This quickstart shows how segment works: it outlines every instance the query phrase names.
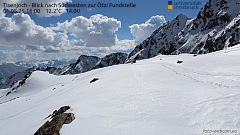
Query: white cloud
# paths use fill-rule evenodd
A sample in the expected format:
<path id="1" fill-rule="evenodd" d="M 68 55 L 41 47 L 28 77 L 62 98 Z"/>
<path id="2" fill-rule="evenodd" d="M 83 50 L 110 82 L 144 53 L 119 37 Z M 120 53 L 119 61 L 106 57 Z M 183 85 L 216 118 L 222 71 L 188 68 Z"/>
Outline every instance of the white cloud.
<path id="1" fill-rule="evenodd" d="M 58 32 L 58 33 L 55 32 L 51 29 L 47 27 L 45 28 L 39 25 L 36 25 L 34 21 L 32 20 L 31 19 L 29 15 L 20 13 L 16 13 L 18 14 L 14 14 L 11 18 L 5 17 L 0 18 L 0 45 L 2 46 L 6 46 L 27 45 L 42 45 L 46 46 L 47 45 L 56 45 L 64 41 L 68 38 L 66 34 Z"/>
<path id="2" fill-rule="evenodd" d="M 75 59 L 79 57 L 79 55 L 91 55 L 102 57 L 111 53 L 118 52 L 124 52 L 128 53 L 135 47 L 134 40 L 119 40 L 121 41 L 117 41 L 116 45 L 115 45 L 111 47 L 88 47 L 80 45 L 80 46 L 69 45 L 63 47 L 55 46 L 57 47 L 51 46 L 36 46 L 24 45 L 20 47 L 24 50 L 13 50 L 15 51 L 7 50 L 0 50 L 0 62 L 15 62 L 25 60 L 30 60 L 34 59 L 38 60 L 47 59 L 61 59 L 65 58 L 70 59 L 74 58 Z M 76 40 L 72 42 L 82 42 L 80 41 Z M 65 48 L 64 49 L 64 50 L 61 49 Z"/>
<path id="3" fill-rule="evenodd" d="M 121 26 L 121 22 L 114 18 L 109 18 L 109 17 L 98 14 L 94 15 L 92 15 L 89 19 L 85 17 L 81 16 L 78 16 L 74 18 L 70 21 L 66 21 L 62 23 L 58 23 L 56 27 L 51 28 L 55 30 L 60 30 L 71 33 L 71 35 L 76 36 L 74 37 L 79 38 L 86 42 L 86 46 L 91 47 L 109 47 L 115 45 L 117 40 L 117 36 L 115 33 Z"/>
<path id="4" fill-rule="evenodd" d="M 126 51 L 133 50 L 136 45 L 134 40 L 120 40 L 118 41 L 117 41 L 116 45 L 111 47 L 110 50 L 114 52 L 119 51 Z"/>
<path id="5" fill-rule="evenodd" d="M 21 60 L 36 59 L 41 58 L 37 52 L 28 51 L 18 50 L 11 51 L 9 50 L 0 50 L 0 61 L 3 62 L 5 62 L 16 61 Z"/>
<path id="6" fill-rule="evenodd" d="M 58 23 L 56 27 L 43 27 L 39 25 L 36 25 L 34 21 L 26 14 L 22 14 L 18 13 L 13 15 L 12 17 L 0 17 L 0 46 L 13 46 L 20 45 L 23 50 L 17 50 L 13 51 L 7 50 L 0 50 L 0 61 L 15 61 L 33 59 L 60 59 L 68 57 L 69 58 L 77 57 L 78 54 L 93 55 L 102 57 L 110 53 L 119 52 L 124 52 L 129 53 L 136 46 L 135 41 L 143 40 L 147 37 L 165 21 L 164 16 L 154 16 L 146 22 L 142 24 L 135 24 L 130 26 L 132 34 L 137 38 L 134 40 L 118 40 L 115 33 L 121 26 L 121 22 L 114 18 L 112 18 L 98 14 L 92 16 L 88 18 L 82 16 L 78 16 L 74 18 L 70 21 L 66 21 L 62 23 Z M 70 40 L 66 33 L 72 34 L 75 38 Z"/>
<path id="7" fill-rule="evenodd" d="M 78 54 L 79 55 L 83 54 L 88 55 L 93 55 L 101 57 L 103 57 L 111 53 L 119 52 L 123 52 L 128 53 L 132 50 L 134 49 L 135 45 L 135 41 L 133 40 L 118 40 L 117 42 L 116 40 L 116 45 L 109 47 L 94 47 L 78 46 L 74 46 L 71 50 L 71 51 L 76 50 L 74 54 Z"/>
<path id="8" fill-rule="evenodd" d="M 164 16 L 163 16 L 155 15 L 157 16 L 152 16 L 149 20 L 144 23 L 140 24 L 134 24 L 130 26 L 129 27 L 131 31 L 131 32 L 135 38 L 135 41 L 138 43 L 142 42 L 144 40 L 152 34 L 152 32 L 162 25 L 162 24 L 166 22 Z"/>
<path id="9" fill-rule="evenodd" d="M 3 3 L 14 4 L 24 4 L 24 3 L 28 5 L 31 5 L 26 7 L 21 7 L 17 8 L 18 10 L 19 9 L 24 9 L 26 11 L 28 9 L 40 9 L 40 13 L 36 13 L 38 16 L 43 17 L 60 16 L 61 14 L 66 12 L 65 9 L 65 7 L 59 7 L 61 6 L 53 7 L 55 6 L 51 7 L 46 7 L 45 4 L 52 4 L 54 3 L 58 5 L 60 3 L 72 2 L 72 0 L 2 0 L 0 4 L 0 11 L 3 11 Z M 52 10 L 57 8 L 61 10 L 60 12 L 52 13 L 47 13 L 47 10 L 45 9 L 52 9 L 50 10 L 54 11 Z M 42 3 L 45 5 L 42 7 L 32 7 L 32 3 Z M 10 10 L 12 9 L 16 9 L 15 7 L 4 7 Z M 3 17 L 4 15 L 5 14 L 0 14 L 0 17 Z"/>
<path id="10" fill-rule="evenodd" d="M 2 3 L 0 3 L 0 18 L 5 16 L 5 13 L 3 11 L 4 8 Z"/>
<path id="11" fill-rule="evenodd" d="M 85 44 L 85 42 L 84 41 L 80 39 L 81 40 L 72 39 L 70 42 L 71 45 L 78 46 L 84 46 Z"/>
<path id="12" fill-rule="evenodd" d="M 121 26 L 121 22 L 114 18 L 109 18 L 109 17 L 98 14 L 91 16 L 89 19 L 85 17 L 81 16 L 75 17 L 70 21 L 66 21 L 62 23 L 58 23 L 56 27 L 44 27 L 35 24 L 35 22 L 31 19 L 29 15 L 25 14 L 18 13 L 10 17 L 0 17 L 0 46 L 15 46 L 20 45 L 22 49 L 27 50 L 32 50 L 51 53 L 57 53 L 72 50 L 94 49 L 105 50 L 127 50 L 135 45 L 132 40 L 123 40 L 119 41 L 115 33 Z M 75 39 L 68 39 L 67 32 L 75 36 Z M 56 32 L 55 30 L 62 31 L 64 32 Z"/>
<path id="13" fill-rule="evenodd" d="M 47 53 L 39 51 L 20 50 L 0 50 L 0 63 L 7 62 L 27 61 L 30 60 L 41 60 L 46 59 L 44 60 L 63 59 L 68 59 L 68 60 L 72 59 L 76 59 L 80 56 L 71 51 L 66 52 L 52 53 Z M 81 52 L 80 50 L 79 52 Z M 84 54 L 83 52 L 82 54 Z"/>

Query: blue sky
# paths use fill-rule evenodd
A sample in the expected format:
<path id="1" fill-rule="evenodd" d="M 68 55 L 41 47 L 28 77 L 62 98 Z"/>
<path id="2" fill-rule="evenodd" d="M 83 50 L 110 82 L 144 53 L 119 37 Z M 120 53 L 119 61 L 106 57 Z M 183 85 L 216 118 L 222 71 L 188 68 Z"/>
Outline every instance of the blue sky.
<path id="1" fill-rule="evenodd" d="M 81 3 L 86 4 L 102 2 L 103 3 L 132 3 L 136 4 L 136 8 L 90 8 L 80 8 L 80 13 L 63 13 L 56 16 L 46 15 L 28 14 L 28 16 L 23 16 L 10 14 L 6 14 L 1 21 L 8 18 L 18 18 L 13 21 L 22 21 L 19 18 L 23 18 L 28 19 L 29 23 L 35 31 L 43 31 L 40 29 L 46 28 L 46 29 L 50 28 L 51 33 L 57 40 L 56 33 L 59 37 L 59 32 L 66 36 L 66 39 L 70 46 L 65 46 L 66 42 L 62 43 L 45 41 L 48 46 L 45 46 L 44 38 L 40 39 L 35 36 L 36 40 L 28 42 L 30 39 L 20 36 L 19 39 L 12 43 L 6 42 L 10 39 L 3 39 L 12 35 L 0 34 L 2 37 L 0 40 L 0 61 L 13 61 L 35 59 L 47 59 L 76 58 L 82 54 L 103 56 L 108 53 L 120 51 L 124 52 L 128 52 L 148 34 L 161 25 L 165 21 L 170 21 L 181 12 L 190 18 L 195 18 L 200 10 L 200 8 L 204 6 L 207 0 L 201 0 L 201 4 L 198 9 L 186 9 L 182 10 L 176 9 L 168 9 L 168 0 L 91 0 L 73 0 L 69 3 Z M 81 23 L 82 20 L 89 21 L 91 17 L 97 19 L 106 21 L 110 24 L 94 24 L 94 27 L 100 27 L 94 30 L 94 32 L 98 32 L 103 30 L 106 28 L 111 29 L 112 26 L 114 28 L 106 32 L 99 37 L 99 34 L 96 38 L 92 35 L 89 40 L 87 34 L 92 33 L 86 30 L 80 33 L 72 27 L 67 28 L 62 26 L 70 25 L 79 25 L 77 23 Z M 110 39 L 106 39 L 114 41 L 107 41 L 98 46 L 97 43 L 106 37 Z M 187 2 L 196 1 L 198 0 L 175 0 L 172 2 Z M 50 2 L 64 2 L 69 0 L 50 0 Z M 14 0 L 5 0 L 5 2 L 14 3 Z M 71 21 L 74 17 L 80 21 L 75 22 Z M 40 4 L 41 0 L 33 0 L 31 3 L 35 1 Z M 6 33 L 3 28 L 2 30 L 0 25 L 1 33 Z M 30 3 L 28 0 L 19 0 L 21 1 Z M 93 42 L 90 40 L 91 38 L 97 40 Z M 76 46 L 70 45 L 72 43 L 76 43 Z M 3 6 L 0 2 L 0 10 Z M 153 23 L 146 27 L 145 27 L 148 23 Z M 85 18 L 78 18 L 78 16 L 82 16 Z M 89 25 L 86 29 L 92 28 Z M 77 42 L 70 42 L 74 39 Z M 81 29 L 80 24 L 77 28 Z M 102 16 L 93 16 L 99 14 Z M 162 23 L 158 23 L 159 19 Z M 14 36 L 18 37 L 16 33 Z M 20 55 L 21 57 L 15 58 Z M 46 2 L 42 0 L 42 3 Z M 13 22 L 16 24 L 19 22 Z M 90 45 L 90 41 L 93 45 Z M 14 27 L 9 29 L 14 29 Z M 20 41 L 25 40 L 27 41 Z"/>

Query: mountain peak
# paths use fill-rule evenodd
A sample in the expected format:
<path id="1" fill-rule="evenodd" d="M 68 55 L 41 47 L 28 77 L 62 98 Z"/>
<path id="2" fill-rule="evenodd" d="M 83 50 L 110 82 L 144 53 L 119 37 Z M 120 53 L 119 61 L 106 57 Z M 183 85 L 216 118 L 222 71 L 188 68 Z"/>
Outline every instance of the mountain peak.
<path id="1" fill-rule="evenodd" d="M 174 17 L 174 19 L 169 22 L 169 25 L 173 25 L 174 23 L 179 22 L 184 23 L 186 21 L 190 19 L 191 18 L 189 18 L 182 13 L 178 14 L 178 15 Z M 167 24 L 168 24 L 168 23 L 167 22 Z"/>
<path id="2" fill-rule="evenodd" d="M 189 18 L 182 13 L 179 14 L 172 20 L 177 19 L 187 19 Z"/>
<path id="3" fill-rule="evenodd" d="M 208 53 L 216 51 L 221 50 L 228 46 L 234 46 L 240 42 L 240 32 L 239 27 L 240 23 L 240 19 L 238 15 L 240 4 L 240 0 L 209 0 L 199 12 L 196 18 L 189 20 L 191 19 L 187 17 L 181 13 L 176 16 L 172 21 L 166 23 L 153 32 L 153 34 L 134 49 L 129 55 L 127 61 L 131 59 L 137 60 L 149 58 L 153 57 L 159 54 L 167 55 L 171 54 L 188 53 L 198 53 L 196 54 Z"/>

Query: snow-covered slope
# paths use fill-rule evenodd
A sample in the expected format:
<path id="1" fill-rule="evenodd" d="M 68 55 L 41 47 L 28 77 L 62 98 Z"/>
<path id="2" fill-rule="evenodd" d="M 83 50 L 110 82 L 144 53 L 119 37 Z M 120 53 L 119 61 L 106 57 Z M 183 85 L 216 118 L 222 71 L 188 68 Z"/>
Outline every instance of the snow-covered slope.
<path id="1" fill-rule="evenodd" d="M 32 135 L 46 121 L 45 118 L 55 110 L 65 105 L 71 106 L 71 112 L 75 114 L 75 119 L 72 123 L 63 126 L 59 133 L 62 135 L 128 135 L 198 135 L 202 134 L 204 130 L 238 130 L 239 135 L 240 119 L 240 82 L 240 63 L 239 59 L 240 55 L 240 44 L 227 50 L 216 52 L 209 54 L 195 56 L 191 54 L 173 55 L 159 55 L 153 58 L 139 61 L 133 64 L 123 64 L 94 70 L 80 74 L 61 76 L 55 76 L 47 72 L 35 71 L 18 90 L 5 96 L 10 89 L 0 91 L 1 96 L 0 101 L 0 128 L 1 134 L 14 135 Z M 90 83 L 93 78 L 100 78 L 96 82 Z M 183 61 L 179 65 L 177 61 Z"/>
<path id="2" fill-rule="evenodd" d="M 58 75 L 77 74 L 82 73 L 95 69 L 101 68 L 124 63 L 128 55 L 125 53 L 111 53 L 111 54 L 104 56 L 106 57 L 100 58 L 95 56 L 91 56 L 81 55 L 75 63 L 72 63 L 68 65 L 63 66 L 60 61 L 58 61 L 60 65 L 56 66 L 51 66 L 51 60 L 44 64 L 43 65 L 44 61 L 37 63 L 38 67 L 35 67 L 29 68 L 20 72 L 14 73 L 10 76 L 6 76 L 5 78 L 1 79 L 0 85 L 0 89 L 7 88 L 8 88 L 15 82 L 23 79 L 26 74 L 30 71 L 36 70 L 43 71 L 47 71 L 51 74 Z M 57 64 L 56 62 L 57 60 L 53 61 L 52 60 L 52 64 Z M 24 63 L 20 63 L 21 66 Z M 16 70 L 12 70 L 13 73 Z M 0 75 L 1 77 L 1 73 L 0 71 Z M 20 70 L 21 68 L 17 69 Z M 16 66 L 15 66 L 16 68 L 18 67 Z M 10 70 L 9 70 L 10 72 L 12 71 Z"/>
<path id="3" fill-rule="evenodd" d="M 189 53 L 200 54 L 204 53 L 208 53 L 216 51 L 239 44 L 240 40 L 240 30 L 239 32 L 240 24 L 240 14 L 239 10 L 240 6 L 240 0 L 209 0 L 209 2 L 201 9 L 196 18 L 191 20 L 182 14 L 181 13 L 171 21 L 164 24 L 155 31 L 150 37 L 143 41 L 140 45 L 136 46 L 134 50 L 130 53 L 126 62 L 127 63 L 134 59 L 133 58 L 138 60 L 143 59 L 154 57 L 158 54 L 170 54 Z"/>

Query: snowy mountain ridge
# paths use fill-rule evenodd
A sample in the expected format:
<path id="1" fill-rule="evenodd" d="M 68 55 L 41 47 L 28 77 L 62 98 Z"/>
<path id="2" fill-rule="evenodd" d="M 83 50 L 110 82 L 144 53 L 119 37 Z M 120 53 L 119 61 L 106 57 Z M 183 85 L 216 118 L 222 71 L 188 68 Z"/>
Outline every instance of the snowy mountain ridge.
<path id="1" fill-rule="evenodd" d="M 181 13 L 177 16 L 171 21 L 164 24 L 151 34 L 152 35 L 145 40 L 139 45 L 128 55 L 124 53 L 113 53 L 101 58 L 95 56 L 91 56 L 81 55 L 76 62 L 71 61 L 70 60 L 71 64 L 66 64 L 70 61 L 60 61 L 56 60 L 50 61 L 41 61 L 40 63 L 32 61 L 33 62 L 26 62 L 22 61 L 17 63 L 19 65 L 23 65 L 27 66 L 37 64 L 36 69 L 43 71 L 47 71 L 52 74 L 59 75 L 74 74 L 83 73 L 95 69 L 114 65 L 119 64 L 127 63 L 142 59 L 151 58 L 159 54 L 167 55 L 172 54 L 188 53 L 199 54 L 208 53 L 224 49 L 235 45 L 240 42 L 240 11 L 239 13 L 240 0 L 211 0 L 201 9 L 196 18 L 192 19 L 187 17 Z M 11 84 L 14 80 L 9 79 L 5 79 L 0 86 L 0 88 L 5 88 Z M 24 77 L 23 73 L 18 79 Z M 7 85 L 3 84 L 8 81 Z"/>
<path id="2" fill-rule="evenodd" d="M 23 79 L 20 77 L 20 78 L 16 76 L 20 76 L 19 75 L 14 76 L 16 75 L 14 74 L 20 74 L 22 72 L 26 72 L 24 71 L 28 69 L 27 68 L 22 66 L 18 66 L 12 63 L 4 63 L 0 65 L 0 89 L 7 88 L 14 82 L 12 81 Z"/>
<path id="3" fill-rule="evenodd" d="M 154 31 L 152 35 L 142 42 L 140 45 L 136 46 L 134 50 L 128 55 L 128 60 L 127 58 L 126 63 L 129 62 L 130 58 L 132 60 L 137 60 L 144 59 L 153 57 L 159 54 L 169 54 L 175 50 L 175 49 L 172 42 L 177 35 L 186 25 L 190 18 L 188 18 L 184 15 L 181 12 L 179 15 L 175 17 L 172 21 L 166 23 L 161 26 L 155 31 Z"/>
<path id="4" fill-rule="evenodd" d="M 17 72 L 18 72 L 22 71 L 26 69 L 26 67 L 20 66 L 18 66 L 12 63 L 4 63 L 0 65 L 0 79 L 4 79 L 9 76 Z"/>
<path id="5" fill-rule="evenodd" d="M 9 88 L 14 82 L 21 81 L 28 72 L 31 72 L 37 70 L 42 71 L 46 71 L 50 73 L 51 74 L 58 75 L 77 74 L 82 73 L 95 69 L 101 68 L 124 63 L 127 57 L 127 54 L 125 53 L 111 53 L 111 54 L 104 56 L 106 57 L 101 58 L 94 56 L 81 55 L 75 63 L 72 63 L 68 65 L 57 67 L 51 66 L 41 67 L 43 66 L 37 67 L 27 68 L 27 69 L 20 72 L 15 73 L 10 76 L 5 76 L 5 77 L 0 83 L 0 89 L 2 89 Z M 37 65 L 42 65 L 41 63 Z"/>
<path id="6" fill-rule="evenodd" d="M 209 2 L 201 9 L 196 18 L 191 20 L 182 14 L 180 14 L 171 21 L 164 24 L 155 31 L 150 37 L 143 41 L 140 45 L 136 46 L 134 50 L 130 53 L 126 62 L 126 63 L 133 59 L 137 60 L 149 58 L 153 57 L 159 54 L 164 54 L 166 55 L 171 54 L 188 53 L 199 54 L 208 53 L 224 49 L 225 48 L 233 46 L 240 42 L 240 30 L 239 32 L 240 24 L 240 14 L 239 10 L 240 4 L 240 0 L 209 0 Z M 140 51 L 141 51 L 138 55 L 134 55 Z"/>
<path id="7" fill-rule="evenodd" d="M 118 64 L 123 64 L 125 61 L 127 57 L 127 54 L 125 53 L 111 53 L 111 54 L 104 56 L 106 57 L 100 58 L 96 56 L 93 56 L 81 55 L 76 62 L 69 65 L 65 66 L 62 68 L 51 67 L 43 68 L 37 68 L 38 70 L 47 71 L 48 71 L 53 74 L 58 75 L 75 74 L 82 73 L 95 69 L 106 67 Z"/>
<path id="8" fill-rule="evenodd" d="M 13 75 L 9 80 L 9 85 L 14 79 L 18 79 L 22 81 L 12 83 L 12 88 L 0 89 L 0 128 L 1 134 L 8 135 L 31 135 L 35 133 L 41 134 L 43 128 L 50 130 L 55 126 L 48 123 L 51 116 L 55 116 L 61 119 L 64 114 L 73 116 L 71 122 L 65 122 L 67 118 L 63 120 L 62 124 L 66 124 L 60 129 L 60 135 L 74 135 L 78 134 L 83 135 L 197 135 L 208 134 L 207 131 L 215 131 L 221 134 L 239 134 L 240 120 L 240 70 L 240 63 L 239 59 L 240 55 L 239 12 L 239 6 L 240 0 L 210 0 L 201 10 L 195 19 L 190 19 L 181 13 L 171 21 L 161 26 L 148 38 L 139 45 L 128 55 L 124 53 L 114 53 L 101 58 L 94 56 L 81 55 L 75 63 L 62 67 L 40 67 L 28 69 Z M 62 107 L 68 107 L 64 111 L 60 111 Z M 59 120 L 52 119 L 52 123 Z M 169 54 L 179 54 L 177 55 L 167 55 Z"/>
<path id="9" fill-rule="evenodd" d="M 15 83 L 24 79 L 25 76 L 30 72 L 34 71 L 36 69 L 34 68 L 27 68 L 24 70 L 22 70 L 11 75 L 6 77 L 3 79 L 1 79 L 0 85 L 0 89 L 4 89 L 9 88 Z"/>
<path id="10" fill-rule="evenodd" d="M 183 54 L 177 55 L 159 55 L 150 59 L 140 60 L 133 64 L 123 64 L 102 68 L 79 74 L 61 76 L 57 76 L 41 71 L 34 71 L 32 74 L 21 87 L 7 95 L 11 88 L 0 91 L 0 105 L 1 109 L 0 114 L 1 118 L 0 127 L 1 134 L 13 135 L 17 134 L 24 135 L 34 134 L 47 120 L 46 118 L 55 110 L 63 106 L 71 106 L 70 112 L 74 114 L 75 120 L 71 123 L 63 126 L 60 131 L 60 135 L 73 135 L 77 134 L 92 135 L 123 135 L 130 134 L 147 135 L 151 134 L 184 135 L 199 135 L 203 134 L 204 130 L 229 130 L 235 133 L 239 133 L 240 120 L 240 94 L 239 90 L 240 72 L 239 73 L 240 63 L 239 59 L 240 53 L 240 44 L 225 50 L 219 51 L 204 55 Z M 90 83 L 93 78 L 99 78 L 96 82 Z M 176 63 L 181 60 L 183 63 Z"/>

